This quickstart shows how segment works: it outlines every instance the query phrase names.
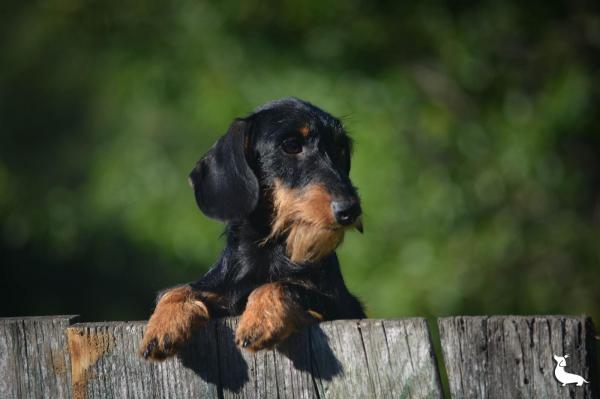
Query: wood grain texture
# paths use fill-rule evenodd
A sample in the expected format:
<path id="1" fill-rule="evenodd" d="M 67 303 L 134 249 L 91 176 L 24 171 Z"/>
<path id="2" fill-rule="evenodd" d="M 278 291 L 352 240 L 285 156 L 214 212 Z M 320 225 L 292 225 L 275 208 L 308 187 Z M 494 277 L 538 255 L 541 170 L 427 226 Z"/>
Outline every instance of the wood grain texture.
<path id="1" fill-rule="evenodd" d="M 71 397 L 70 361 L 65 330 L 77 316 L 55 316 L 49 317 L 0 318 L 0 398 L 67 398 Z"/>
<path id="2" fill-rule="evenodd" d="M 74 398 L 177 397 L 236 398 L 329 398 L 404 397 L 420 398 L 441 397 L 441 389 L 427 324 L 424 319 L 344 321 L 322 323 L 297 333 L 274 351 L 262 351 L 252 355 L 234 345 L 234 332 L 239 319 L 229 318 L 210 322 L 207 327 L 197 334 L 180 357 L 161 363 L 150 363 L 140 358 L 137 349 L 144 327 L 144 322 L 96 323 L 77 324 L 69 328 L 69 344 L 72 358 L 73 394 Z"/>
<path id="3" fill-rule="evenodd" d="M 438 319 L 444 361 L 448 376 L 450 391 L 453 398 L 598 398 L 598 374 L 596 368 L 594 329 L 590 318 L 570 316 L 487 316 L 475 317 L 460 316 Z M 554 353 L 559 356 L 569 354 L 566 371 L 584 376 L 591 383 L 580 387 L 569 385 L 563 387 L 554 377 L 555 362 L 553 358 Z"/>
<path id="4" fill-rule="evenodd" d="M 138 348 L 142 338 L 145 322 L 106 322 L 104 323 L 83 323 L 74 325 L 68 329 L 69 348 L 72 360 L 73 398 L 152 398 L 217 397 L 216 343 L 214 326 L 210 325 L 194 336 L 192 341 L 184 351 L 185 355 L 158 363 L 152 363 L 141 358 L 138 353 Z"/>
<path id="5" fill-rule="evenodd" d="M 355 397 L 385 397 L 436 398 L 442 396 L 434 353 L 426 320 L 421 318 L 395 320 L 362 320 L 353 325 L 343 322 L 324 323 L 310 330 L 311 351 L 316 377 L 315 383 L 320 397 L 348 398 Z"/>

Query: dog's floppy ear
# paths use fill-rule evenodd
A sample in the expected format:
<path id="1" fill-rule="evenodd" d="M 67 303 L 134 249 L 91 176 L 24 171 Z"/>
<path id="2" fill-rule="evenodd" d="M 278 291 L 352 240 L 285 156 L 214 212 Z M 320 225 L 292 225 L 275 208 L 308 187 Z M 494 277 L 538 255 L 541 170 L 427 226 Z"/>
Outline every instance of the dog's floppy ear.
<path id="1" fill-rule="evenodd" d="M 259 195 L 259 187 L 257 178 L 248 164 L 246 156 L 246 145 L 250 129 L 250 122 L 244 119 L 236 119 L 229 128 L 227 133 L 216 142 L 213 146 L 197 163 L 189 177 L 195 193 L 195 197 L 200 210 L 209 217 L 225 221 L 240 219 L 250 214 L 256 207 Z"/>

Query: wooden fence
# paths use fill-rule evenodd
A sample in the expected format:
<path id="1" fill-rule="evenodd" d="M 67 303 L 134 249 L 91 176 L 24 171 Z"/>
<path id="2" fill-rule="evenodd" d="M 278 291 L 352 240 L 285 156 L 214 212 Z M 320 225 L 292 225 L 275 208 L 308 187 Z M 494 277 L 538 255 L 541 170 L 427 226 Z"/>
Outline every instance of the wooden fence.
<path id="1" fill-rule="evenodd" d="M 431 334 L 425 319 L 415 318 L 392 320 L 350 320 L 321 323 L 296 334 L 276 350 L 249 354 L 234 346 L 233 337 L 237 322 L 236 318 L 216 320 L 196 335 L 179 357 L 160 363 L 150 363 L 138 357 L 137 348 L 144 329 L 144 322 L 75 323 L 75 316 L 0 318 L 0 398 L 214 398 L 429 398 L 443 398 L 443 390 Z M 559 316 L 508 316 L 476 317 L 459 316 L 438 319 L 438 324 L 443 360 L 442 376 L 447 375 L 449 393 L 454 398 L 597 398 L 599 381 L 595 354 L 596 338 L 591 320 L 587 317 Z M 566 370 L 583 376 L 590 384 L 562 386 L 554 377 L 554 355 L 569 354 Z"/>

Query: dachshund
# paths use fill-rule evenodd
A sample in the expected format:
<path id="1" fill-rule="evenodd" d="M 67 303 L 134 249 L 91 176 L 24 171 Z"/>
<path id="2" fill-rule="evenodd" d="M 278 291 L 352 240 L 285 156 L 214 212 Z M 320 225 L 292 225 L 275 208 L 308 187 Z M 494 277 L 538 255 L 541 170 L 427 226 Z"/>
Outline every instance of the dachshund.
<path id="1" fill-rule="evenodd" d="M 226 245 L 218 260 L 204 276 L 195 282 L 170 288 L 159 295 L 155 309 L 147 324 L 139 353 L 148 360 L 162 360 L 177 353 L 189 340 L 194 331 L 202 327 L 212 318 L 241 315 L 235 335 L 236 344 L 251 352 L 272 348 L 286 339 L 294 332 L 313 323 L 338 319 L 359 319 L 365 317 L 363 304 L 346 288 L 335 251 L 350 228 L 362 232 L 360 199 L 350 179 L 352 142 L 339 119 L 305 101 L 295 98 L 285 98 L 262 105 L 247 117 L 235 119 L 228 130 L 196 164 L 189 176 L 198 207 L 207 216 L 226 223 Z"/>

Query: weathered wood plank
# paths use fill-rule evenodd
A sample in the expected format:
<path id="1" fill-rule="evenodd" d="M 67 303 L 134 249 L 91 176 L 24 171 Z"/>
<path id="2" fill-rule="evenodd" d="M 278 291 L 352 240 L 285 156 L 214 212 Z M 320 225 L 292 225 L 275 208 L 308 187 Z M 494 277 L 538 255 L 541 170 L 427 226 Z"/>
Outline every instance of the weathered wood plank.
<path id="1" fill-rule="evenodd" d="M 0 318 L 0 398 L 69 398 L 71 385 L 70 372 L 70 361 L 65 330 L 77 316 L 54 316 L 46 317 Z"/>
<path id="2" fill-rule="evenodd" d="M 233 337 L 238 322 L 238 318 L 230 318 L 219 321 L 217 325 L 217 331 L 219 339 L 219 351 L 220 371 L 223 394 L 223 398 L 256 398 L 271 397 L 310 398 L 315 397 L 314 386 L 310 372 L 310 363 L 308 341 L 308 330 L 297 333 L 275 351 L 263 351 L 253 354 L 241 350 L 235 345 Z"/>
<path id="3" fill-rule="evenodd" d="M 428 329 L 424 319 L 344 321 L 322 323 L 296 334 L 274 351 L 262 351 L 253 355 L 237 348 L 233 339 L 238 320 L 233 318 L 213 321 L 197 335 L 181 357 L 156 364 L 143 361 L 136 352 L 143 333 L 143 323 L 94 323 L 78 324 L 69 328 L 69 344 L 72 356 L 73 392 L 75 398 L 154 397 L 202 397 L 245 398 L 279 397 L 290 398 L 415 397 L 441 397 L 441 390 Z"/>
<path id="4" fill-rule="evenodd" d="M 487 316 L 475 317 L 459 316 L 438 319 L 444 359 L 448 376 L 450 391 L 454 398 L 598 398 L 598 376 L 596 368 L 594 329 L 590 318 L 583 316 Z M 566 371 L 584 376 L 590 383 L 579 387 L 572 385 L 563 386 L 553 377 L 556 364 L 552 355 L 562 356 L 569 353 Z"/>
<path id="5" fill-rule="evenodd" d="M 383 397 L 441 397 L 441 385 L 431 338 L 426 320 L 421 318 L 399 320 L 377 320 L 373 322 L 362 321 L 359 325 L 364 343 L 365 351 L 371 376 L 375 380 L 376 396 Z"/>
<path id="6" fill-rule="evenodd" d="M 320 397 L 348 398 L 353 397 L 392 397 L 429 398 L 442 396 L 433 348 L 425 318 L 394 320 L 365 320 L 358 322 L 341 322 L 325 323 L 311 330 L 310 334 L 314 368 L 317 377 L 316 384 Z"/>
<path id="7" fill-rule="evenodd" d="M 214 326 L 211 324 L 197 334 L 184 352 L 184 356 L 159 363 L 151 363 L 142 359 L 137 352 L 146 322 L 106 322 L 104 323 L 84 323 L 74 325 L 68 329 L 69 349 L 71 353 L 73 394 L 73 398 L 147 398 L 152 397 L 171 398 L 194 397 L 218 397 L 218 382 L 216 342 Z"/>

